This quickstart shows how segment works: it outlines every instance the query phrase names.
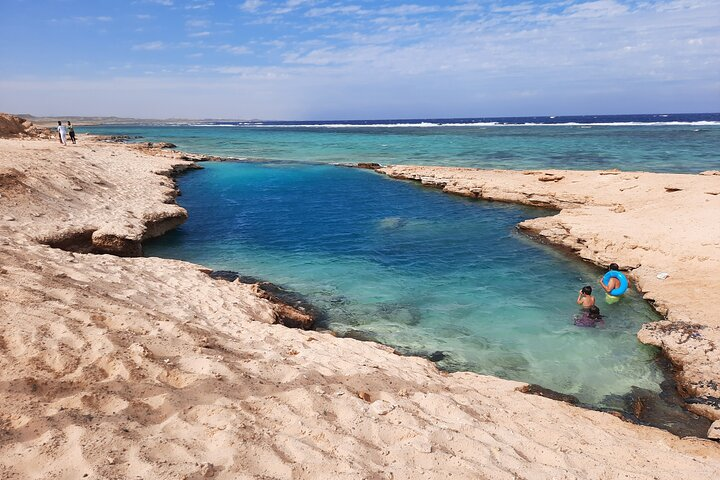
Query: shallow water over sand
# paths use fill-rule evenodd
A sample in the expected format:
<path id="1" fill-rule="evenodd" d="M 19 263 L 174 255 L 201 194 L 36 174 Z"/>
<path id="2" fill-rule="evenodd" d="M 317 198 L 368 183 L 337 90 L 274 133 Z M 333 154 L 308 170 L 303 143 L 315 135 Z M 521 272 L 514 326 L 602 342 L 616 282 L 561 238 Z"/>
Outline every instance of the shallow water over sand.
<path id="1" fill-rule="evenodd" d="M 141 136 L 137 141 L 171 141 L 183 150 L 197 153 L 265 160 L 276 160 L 329 163 L 333 162 L 426 165 L 513 169 L 545 169 L 549 168 L 594 170 L 615 168 L 623 170 L 692 173 L 719 168 L 720 162 L 715 147 L 720 141 L 720 125 L 668 125 L 603 125 L 469 126 L 377 128 L 355 127 L 341 128 L 311 128 L 294 126 L 268 127 L 132 126 L 88 127 L 93 133 Z"/>
<path id="2" fill-rule="evenodd" d="M 467 370 L 539 384 L 597 406 L 617 406 L 617 396 L 628 394 L 634 387 L 659 392 L 663 374 L 654 361 L 657 350 L 639 343 L 634 335 L 642 323 L 659 318 L 634 291 L 618 305 L 606 306 L 598 294 L 598 303 L 606 319 L 604 328 L 582 328 L 572 325 L 577 290 L 586 284 L 596 286 L 602 271 L 518 234 L 514 226 L 523 219 L 549 213 L 536 209 L 464 199 L 364 171 L 322 165 L 225 163 L 204 165 L 206 169 L 181 177 L 179 203 L 188 209 L 191 218 L 180 229 L 146 245 L 146 254 L 187 260 L 264 279 L 299 292 L 327 313 L 327 326 L 340 333 L 380 341 L 406 353 L 432 355 L 441 367 L 451 370 Z"/>

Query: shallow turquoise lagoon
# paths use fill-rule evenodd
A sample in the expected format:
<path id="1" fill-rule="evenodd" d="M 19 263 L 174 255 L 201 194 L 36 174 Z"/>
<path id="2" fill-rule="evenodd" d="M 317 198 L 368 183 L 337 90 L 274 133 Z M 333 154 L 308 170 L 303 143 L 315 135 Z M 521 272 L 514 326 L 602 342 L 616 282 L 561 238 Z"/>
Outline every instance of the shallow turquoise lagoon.
<path id="1" fill-rule="evenodd" d="M 532 216 L 548 215 L 546 211 L 454 197 L 407 182 L 392 180 L 370 172 L 326 165 L 210 163 L 202 170 L 181 177 L 179 203 L 189 210 L 190 220 L 179 229 L 146 245 L 146 255 L 177 258 L 265 279 L 302 294 L 327 314 L 327 327 L 341 333 L 375 339 L 406 353 L 428 355 L 441 351 L 439 366 L 451 370 L 466 370 L 530 382 L 578 397 L 582 402 L 606 407 L 635 387 L 659 392 L 663 376 L 655 361 L 657 350 L 640 344 L 634 336 L 641 324 L 659 318 L 634 291 L 618 305 L 606 306 L 598 293 L 598 303 L 606 320 L 606 328 L 583 328 L 572 325 L 577 291 L 586 283 L 595 287 L 603 271 L 529 239 L 515 229 L 517 223 Z"/>
<path id="2" fill-rule="evenodd" d="M 611 169 L 690 173 L 720 168 L 717 146 L 720 142 L 720 125 L 686 125 L 668 124 L 664 125 L 538 125 L 534 126 L 514 125 L 497 126 L 392 127 L 307 128 L 295 126 L 271 127 L 131 126 L 84 127 L 79 130 L 102 134 L 139 136 L 138 141 L 170 141 L 185 151 L 238 158 L 326 163 L 374 162 L 388 164 L 442 165 L 483 168 L 526 169 Z"/>

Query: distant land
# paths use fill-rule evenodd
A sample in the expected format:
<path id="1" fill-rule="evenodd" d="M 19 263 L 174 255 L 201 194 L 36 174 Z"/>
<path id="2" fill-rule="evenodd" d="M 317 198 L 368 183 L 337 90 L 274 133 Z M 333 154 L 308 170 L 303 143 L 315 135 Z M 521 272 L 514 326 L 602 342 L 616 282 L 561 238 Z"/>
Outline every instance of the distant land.
<path id="1" fill-rule="evenodd" d="M 609 123 L 655 123 L 720 122 L 720 113 L 672 113 L 658 114 L 646 113 L 644 114 L 599 114 L 536 116 L 497 116 L 426 118 L 366 119 L 342 120 L 294 120 L 191 118 L 170 118 L 160 119 L 108 116 L 37 116 L 29 114 L 15 114 L 19 117 L 29 120 L 35 125 L 46 128 L 56 126 L 58 121 L 70 121 L 77 126 L 110 125 L 144 125 L 155 126 L 185 124 L 253 124 L 295 126 L 315 125 L 336 126 L 348 125 L 355 126 L 411 126 L 411 124 L 422 124 L 419 126 L 434 126 L 428 123 L 436 123 L 440 126 L 465 125 L 469 126 L 478 122 L 508 125 L 540 124 L 559 125 L 569 123 L 608 124 Z"/>
<path id="2" fill-rule="evenodd" d="M 99 125 L 127 125 L 138 124 L 161 125 L 180 123 L 215 122 L 259 122 L 262 120 L 252 119 L 248 120 L 238 119 L 203 119 L 175 118 L 159 119 L 137 118 L 129 118 L 112 116 L 108 117 L 102 116 L 36 116 L 29 114 L 18 113 L 17 116 L 28 120 L 34 124 L 41 127 L 46 127 L 56 125 L 58 121 L 69 121 L 78 126 Z"/>

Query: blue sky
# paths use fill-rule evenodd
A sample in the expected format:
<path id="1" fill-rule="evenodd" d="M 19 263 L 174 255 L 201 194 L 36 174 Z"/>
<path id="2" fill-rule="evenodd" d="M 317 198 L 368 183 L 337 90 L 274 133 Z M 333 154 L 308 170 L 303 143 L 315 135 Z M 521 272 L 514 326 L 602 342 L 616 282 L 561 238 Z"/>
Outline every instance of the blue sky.
<path id="1" fill-rule="evenodd" d="M 699 112 L 720 112 L 720 2 L 716 0 L 537 0 L 455 1 L 195 0 L 80 1 L 76 0 L 0 0 L 0 111 L 41 115 L 110 115 L 155 118 L 179 117 L 190 118 L 332 119 Z"/>

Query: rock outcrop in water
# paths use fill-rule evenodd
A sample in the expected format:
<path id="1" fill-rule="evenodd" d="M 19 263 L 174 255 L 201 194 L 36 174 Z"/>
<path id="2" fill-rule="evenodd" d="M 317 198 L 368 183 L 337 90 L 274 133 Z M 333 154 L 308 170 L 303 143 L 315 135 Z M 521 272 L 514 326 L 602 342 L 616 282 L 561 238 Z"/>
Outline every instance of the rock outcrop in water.
<path id="1" fill-rule="evenodd" d="M 579 256 L 602 266 L 615 262 L 628 271 L 643 295 L 668 320 L 644 325 L 638 335 L 640 341 L 661 347 L 677 367 L 679 384 L 693 411 L 713 419 L 720 419 L 720 405 L 716 400 L 720 395 L 720 318 L 715 311 L 720 299 L 720 197 L 720 177 L 709 175 L 661 174 L 612 170 L 595 172 L 575 171 L 508 171 L 445 167 L 391 166 L 377 170 L 394 178 L 412 180 L 446 192 L 474 198 L 523 204 L 559 210 L 559 214 L 524 221 L 519 225 L 521 229 L 557 245 L 569 248 Z"/>

